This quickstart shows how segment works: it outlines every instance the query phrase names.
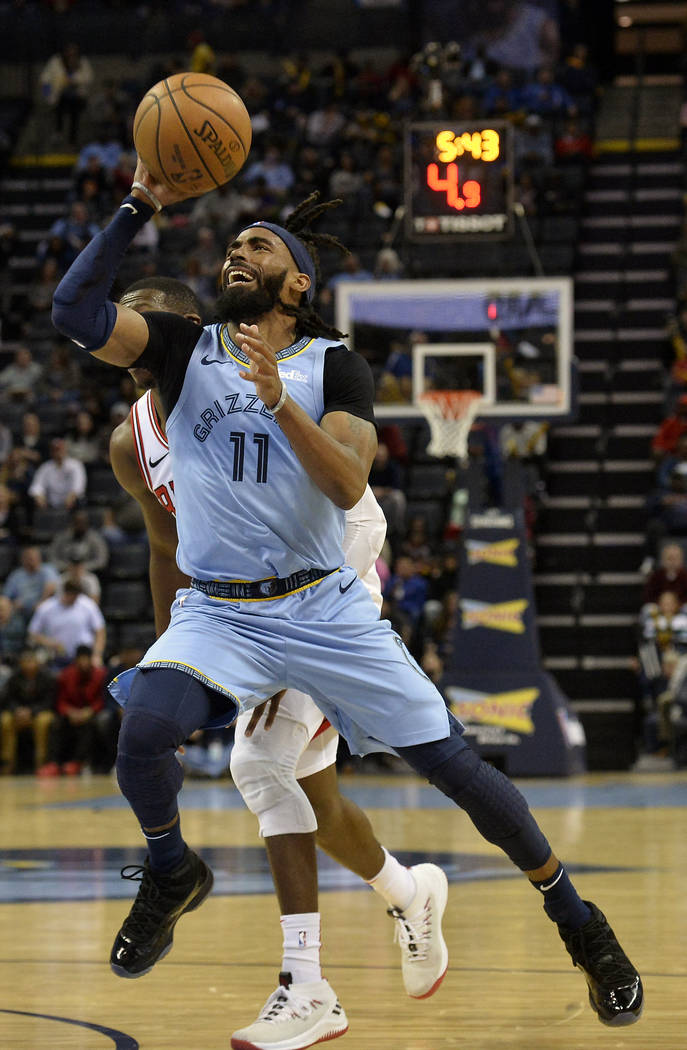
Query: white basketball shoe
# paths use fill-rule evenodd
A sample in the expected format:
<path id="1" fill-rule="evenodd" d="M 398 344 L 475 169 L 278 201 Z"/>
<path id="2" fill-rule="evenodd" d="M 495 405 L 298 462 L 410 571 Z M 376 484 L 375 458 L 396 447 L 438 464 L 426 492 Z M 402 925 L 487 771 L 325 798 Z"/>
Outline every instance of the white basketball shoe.
<path id="1" fill-rule="evenodd" d="M 442 917 L 447 903 L 448 882 L 443 870 L 434 864 L 419 864 L 410 868 L 417 886 L 416 894 L 408 907 L 402 911 L 393 907 L 387 911 L 396 921 L 395 939 L 399 944 L 402 956 L 402 975 L 406 991 L 409 996 L 420 999 L 428 998 L 437 990 L 445 975 L 448 965 L 448 952 L 441 928 Z"/>
<path id="2" fill-rule="evenodd" d="M 279 973 L 280 986 L 271 994 L 254 1023 L 233 1033 L 231 1040 L 232 1050 L 303 1050 L 319 1042 L 335 1039 L 348 1031 L 348 1021 L 335 993 L 325 978 L 315 982 L 292 984 L 290 973 Z"/>

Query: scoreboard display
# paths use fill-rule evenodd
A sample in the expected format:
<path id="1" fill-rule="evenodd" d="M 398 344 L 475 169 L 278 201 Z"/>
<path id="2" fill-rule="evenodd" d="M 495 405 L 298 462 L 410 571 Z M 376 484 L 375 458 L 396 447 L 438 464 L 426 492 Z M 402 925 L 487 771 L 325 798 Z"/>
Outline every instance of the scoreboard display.
<path id="1" fill-rule="evenodd" d="M 512 152 L 512 127 L 506 123 L 464 125 L 447 122 L 410 123 L 406 126 L 404 186 L 406 235 L 412 240 L 497 240 L 511 236 L 513 227 L 512 210 L 513 173 Z"/>

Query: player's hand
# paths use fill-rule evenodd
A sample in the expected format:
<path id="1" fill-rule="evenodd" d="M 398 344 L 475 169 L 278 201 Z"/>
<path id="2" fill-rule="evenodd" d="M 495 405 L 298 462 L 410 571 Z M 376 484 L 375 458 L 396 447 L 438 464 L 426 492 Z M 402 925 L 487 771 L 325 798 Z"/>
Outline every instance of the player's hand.
<path id="1" fill-rule="evenodd" d="M 187 199 L 188 195 L 172 189 L 165 183 L 157 181 L 147 169 L 140 158 L 138 158 L 133 180 L 141 183 L 151 191 L 163 207 L 177 203 Z M 145 203 L 151 204 L 150 200 L 139 190 L 133 189 L 131 194 Z"/>
<path id="2" fill-rule="evenodd" d="M 246 728 L 245 733 L 245 737 L 251 737 L 267 707 L 267 712 L 264 726 L 265 730 L 270 729 L 275 719 L 278 712 L 280 702 L 286 690 L 284 689 L 277 693 L 273 697 L 254 708 L 252 712 L 250 720 Z"/>
<path id="3" fill-rule="evenodd" d="M 251 381 L 255 384 L 256 392 L 267 408 L 276 405 L 282 392 L 282 381 L 278 372 L 276 352 L 260 335 L 258 326 L 241 323 L 236 339 L 238 345 L 250 359 L 250 370 L 238 372 L 241 378 Z"/>

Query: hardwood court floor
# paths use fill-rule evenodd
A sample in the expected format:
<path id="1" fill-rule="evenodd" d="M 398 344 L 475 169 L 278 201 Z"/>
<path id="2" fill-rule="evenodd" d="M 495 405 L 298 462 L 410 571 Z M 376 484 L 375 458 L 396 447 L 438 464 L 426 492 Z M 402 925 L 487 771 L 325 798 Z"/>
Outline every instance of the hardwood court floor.
<path id="1" fill-rule="evenodd" d="M 586 983 L 571 964 L 534 891 L 441 795 L 410 778 L 345 778 L 342 789 L 368 810 L 380 840 L 408 863 L 434 858 L 446 868 L 451 882 L 444 928 L 450 952 L 450 968 L 439 991 L 427 1002 L 405 997 L 391 923 L 379 898 L 336 865 L 322 861 L 323 968 L 349 1015 L 350 1031 L 337 1044 L 343 1050 L 567 1050 L 673 1050 L 684 1045 L 687 1029 L 687 834 L 687 774 L 653 775 L 597 775 L 566 781 L 525 781 L 520 784 L 556 850 L 568 861 L 580 891 L 603 907 L 645 981 L 646 1009 L 640 1024 L 618 1030 L 601 1027 L 586 1003 Z M 187 782 L 182 801 L 185 837 L 207 857 L 216 873 L 216 890 L 200 910 L 178 924 L 174 951 L 146 977 L 130 982 L 112 976 L 107 962 L 112 941 L 136 886 L 119 878 L 119 867 L 142 859 L 137 826 L 110 777 L 42 782 L 27 777 L 0 780 L 0 1049 L 9 1050 L 227 1050 L 231 1031 L 251 1021 L 276 983 L 281 943 L 278 913 L 255 823 L 229 781 Z"/>

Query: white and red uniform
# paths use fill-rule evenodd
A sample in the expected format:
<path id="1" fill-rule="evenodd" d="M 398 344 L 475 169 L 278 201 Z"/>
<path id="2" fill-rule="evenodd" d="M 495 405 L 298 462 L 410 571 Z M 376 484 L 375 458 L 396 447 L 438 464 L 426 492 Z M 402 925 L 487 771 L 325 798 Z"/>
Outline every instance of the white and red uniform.
<path id="1" fill-rule="evenodd" d="M 134 443 L 139 469 L 148 488 L 166 510 L 175 516 L 174 495 L 174 486 L 168 441 L 156 411 L 152 391 L 148 390 L 131 408 L 131 419 Z"/>
<path id="2" fill-rule="evenodd" d="M 232 778 L 248 806 L 259 818 L 261 835 L 303 833 L 315 831 L 318 825 L 312 807 L 297 781 L 333 765 L 337 756 L 338 735 L 309 696 L 297 690 L 288 689 L 281 700 L 275 722 L 267 731 L 262 720 L 249 738 L 244 735 L 251 713 L 240 714 L 235 723 L 235 741 L 231 758 Z M 380 580 L 375 567 L 386 537 L 386 519 L 368 485 L 363 497 L 346 515 L 343 549 L 346 562 L 354 568 L 380 611 L 382 603 Z M 147 391 L 132 407 L 131 416 L 138 465 L 147 486 L 165 509 L 174 514 L 174 485 L 168 443 L 156 411 L 151 391 Z"/>

